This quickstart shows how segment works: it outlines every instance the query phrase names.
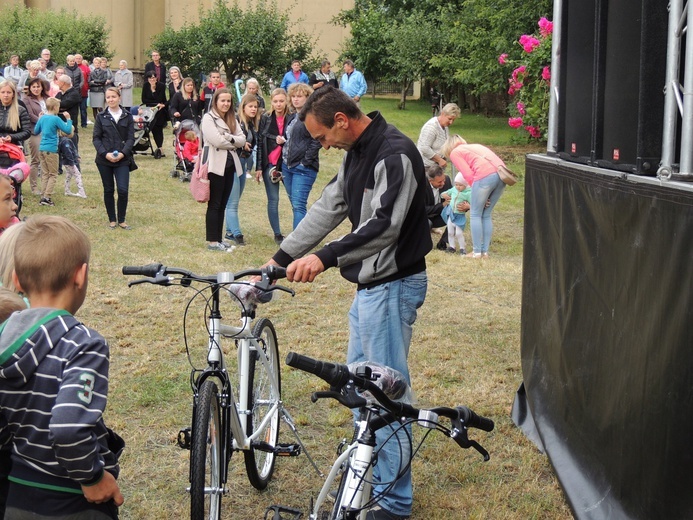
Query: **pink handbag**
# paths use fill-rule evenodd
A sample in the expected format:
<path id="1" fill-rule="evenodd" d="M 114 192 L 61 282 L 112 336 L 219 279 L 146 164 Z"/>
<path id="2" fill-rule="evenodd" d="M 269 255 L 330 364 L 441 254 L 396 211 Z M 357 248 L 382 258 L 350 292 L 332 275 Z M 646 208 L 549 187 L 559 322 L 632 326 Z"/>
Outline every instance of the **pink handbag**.
<path id="1" fill-rule="evenodd" d="M 191 176 L 190 185 L 190 190 L 194 199 L 198 202 L 205 203 L 209 201 L 210 197 L 210 184 L 208 176 L 208 163 L 200 164 L 201 160 L 199 155 L 196 162 Z"/>

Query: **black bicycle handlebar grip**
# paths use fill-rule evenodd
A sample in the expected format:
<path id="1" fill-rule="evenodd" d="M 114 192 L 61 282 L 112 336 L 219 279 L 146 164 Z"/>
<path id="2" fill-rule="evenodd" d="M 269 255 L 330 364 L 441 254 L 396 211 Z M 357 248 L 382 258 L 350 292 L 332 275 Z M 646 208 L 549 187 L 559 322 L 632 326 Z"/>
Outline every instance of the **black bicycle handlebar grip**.
<path id="1" fill-rule="evenodd" d="M 278 266 L 271 265 L 267 267 L 267 274 L 271 281 L 282 279 L 286 277 L 286 268 Z"/>
<path id="2" fill-rule="evenodd" d="M 153 263 L 148 265 L 138 266 L 123 266 L 122 271 L 122 275 L 135 275 L 151 277 L 155 277 L 163 265 L 159 263 Z"/>
<path id="3" fill-rule="evenodd" d="M 489 432 L 493 431 L 495 426 L 493 420 L 479 415 L 470 409 L 465 407 L 459 407 L 461 419 L 469 427 L 477 428 L 478 429 Z"/>
<path id="4" fill-rule="evenodd" d="M 333 387 L 341 388 L 349 381 L 350 377 L 348 369 L 345 365 L 319 361 L 309 357 L 291 351 L 287 356 L 286 361 L 287 365 L 312 374 L 324 380 Z"/>

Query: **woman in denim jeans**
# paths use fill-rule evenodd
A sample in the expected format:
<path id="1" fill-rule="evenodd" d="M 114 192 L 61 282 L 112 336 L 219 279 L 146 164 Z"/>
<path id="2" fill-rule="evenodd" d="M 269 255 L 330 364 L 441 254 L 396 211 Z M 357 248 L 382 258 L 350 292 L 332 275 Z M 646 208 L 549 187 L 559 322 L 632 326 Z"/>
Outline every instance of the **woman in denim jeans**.
<path id="1" fill-rule="evenodd" d="M 317 140 L 313 139 L 303 123 L 298 116 L 308 97 L 313 93 L 313 89 L 308 85 L 301 83 L 295 83 L 289 86 L 288 92 L 293 112 L 287 117 L 286 132 L 287 140 L 282 150 L 283 164 L 283 181 L 293 210 L 293 230 L 297 227 L 306 214 L 308 197 L 317 178 L 319 167 L 319 152 L 321 145 Z"/>
<path id="2" fill-rule="evenodd" d="M 246 179 L 246 174 L 252 170 L 254 161 L 253 150 L 256 146 L 257 140 L 257 128 L 260 120 L 259 105 L 257 98 L 254 94 L 247 94 L 242 97 L 239 105 L 237 117 L 240 127 L 246 138 L 246 144 L 239 152 L 241 170 L 237 174 L 225 211 L 226 229 L 225 238 L 241 246 L 246 244 L 240 225 L 238 214 L 239 201 L 244 190 Z"/>
<path id="3" fill-rule="evenodd" d="M 262 117 L 259 128 L 258 135 L 256 177 L 257 182 L 263 180 L 268 200 L 267 208 L 268 218 L 274 234 L 275 243 L 281 244 L 284 238 L 281 232 L 279 217 L 279 182 L 282 170 L 282 148 L 286 141 L 285 131 L 288 112 L 287 99 L 287 92 L 281 88 L 276 88 L 271 95 L 270 109 Z"/>
<path id="4" fill-rule="evenodd" d="M 505 164 L 491 149 L 479 144 L 468 144 L 460 135 L 453 135 L 448 140 L 441 151 L 453 164 L 463 176 L 472 189 L 470 215 L 473 252 L 467 254 L 468 257 L 479 258 L 488 258 L 488 253 L 493 231 L 492 214 L 494 208 L 505 189 L 505 185 L 498 175 L 498 167 Z"/>

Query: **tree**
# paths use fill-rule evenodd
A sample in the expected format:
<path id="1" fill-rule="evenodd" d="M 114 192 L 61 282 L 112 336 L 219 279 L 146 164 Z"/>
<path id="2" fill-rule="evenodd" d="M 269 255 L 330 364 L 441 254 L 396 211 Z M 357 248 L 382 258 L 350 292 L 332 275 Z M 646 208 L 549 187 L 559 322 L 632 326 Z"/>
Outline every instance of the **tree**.
<path id="1" fill-rule="evenodd" d="M 262 0 L 244 10 L 235 3 L 229 6 L 222 0 L 217 0 L 211 10 L 200 10 L 199 24 L 186 24 L 178 31 L 167 25 L 164 31 L 153 38 L 152 46 L 160 50 L 162 59 L 180 67 L 184 74 L 195 77 L 214 69 L 223 70 L 229 80 L 253 74 L 265 80 L 280 77 L 289 67 L 292 59 L 307 60 L 312 51 L 309 37 L 303 33 L 291 34 L 290 21 L 287 15 L 279 11 L 275 3 L 269 3 Z"/>
<path id="2" fill-rule="evenodd" d="M 351 28 L 351 37 L 344 42 L 340 53 L 340 59 L 352 59 L 367 79 L 372 82 L 377 78 L 387 75 L 391 72 L 388 68 L 387 51 L 390 35 L 389 29 L 392 21 L 388 16 L 388 12 L 377 1 L 359 0 L 353 9 L 343 11 L 332 20 L 332 24 Z M 375 95 L 375 88 L 372 93 Z"/>
<path id="3" fill-rule="evenodd" d="M 112 57 L 114 53 L 107 48 L 108 37 L 110 32 L 103 17 L 81 15 L 75 11 L 61 10 L 57 12 L 32 9 L 17 5 L 4 7 L 0 12 L 0 47 L 8 54 L 15 53 L 25 60 L 38 57 L 43 48 L 51 49 L 51 58 L 58 63 L 65 63 L 65 59 L 68 54 L 81 53 L 86 55 Z"/>
<path id="4" fill-rule="evenodd" d="M 341 52 L 356 61 L 368 79 L 382 78 L 405 83 L 414 75 L 447 86 L 448 95 L 455 89 L 476 99 L 485 94 L 501 97 L 507 89 L 507 80 L 505 72 L 498 63 L 497 58 L 518 35 L 533 31 L 538 17 L 550 15 L 552 1 L 519 2 L 512 0 L 355 0 L 354 8 L 342 12 L 332 20 L 334 24 L 351 27 L 353 33 Z"/>
<path id="5" fill-rule="evenodd" d="M 389 63 L 389 71 L 385 76 L 388 80 L 400 83 L 401 87 L 400 109 L 405 109 L 407 92 L 414 81 L 422 79 L 430 69 L 430 59 L 438 52 L 441 45 L 440 31 L 434 22 L 426 15 L 419 11 L 415 11 L 390 25 L 386 46 Z"/>

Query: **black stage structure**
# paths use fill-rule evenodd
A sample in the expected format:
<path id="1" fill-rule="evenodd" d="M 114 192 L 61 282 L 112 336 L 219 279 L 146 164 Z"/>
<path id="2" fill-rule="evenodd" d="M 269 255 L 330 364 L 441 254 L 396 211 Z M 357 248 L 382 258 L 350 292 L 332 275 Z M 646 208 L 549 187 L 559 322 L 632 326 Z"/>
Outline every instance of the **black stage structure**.
<path id="1" fill-rule="evenodd" d="M 553 78 L 547 155 L 529 155 L 526 160 L 521 353 L 524 382 L 515 399 L 512 419 L 548 455 L 576 519 L 693 519 L 693 297 L 693 152 L 693 38 L 686 39 L 689 17 L 693 23 L 693 7 L 680 0 L 559 0 L 554 5 Z"/>

